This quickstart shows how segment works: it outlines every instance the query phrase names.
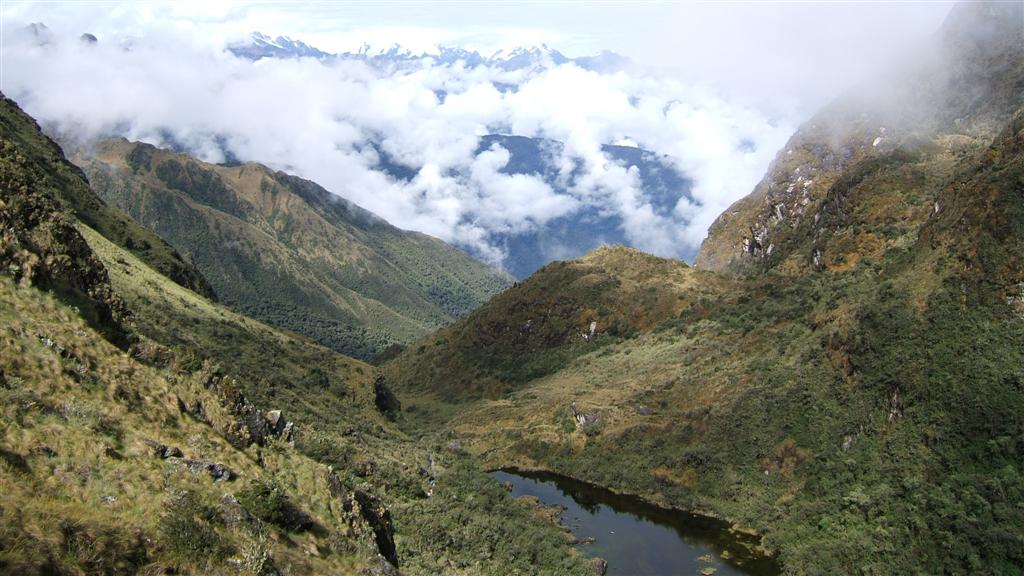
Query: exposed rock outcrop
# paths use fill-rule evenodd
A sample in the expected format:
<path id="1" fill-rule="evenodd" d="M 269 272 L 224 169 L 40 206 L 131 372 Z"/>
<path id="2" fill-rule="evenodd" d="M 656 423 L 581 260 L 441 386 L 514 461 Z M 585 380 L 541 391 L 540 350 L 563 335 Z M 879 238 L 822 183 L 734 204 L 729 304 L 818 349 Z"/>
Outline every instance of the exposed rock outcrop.
<path id="1" fill-rule="evenodd" d="M 353 496 L 348 503 L 351 508 L 357 510 L 373 531 L 378 549 L 381 555 L 397 568 L 399 565 L 396 546 L 394 540 L 394 529 L 390 512 L 377 497 L 364 490 L 357 489 L 353 492 Z"/>
<path id="2" fill-rule="evenodd" d="M 223 464 L 210 461 L 175 457 L 168 457 L 168 462 L 181 466 L 196 474 L 203 473 L 207 474 L 216 481 L 230 481 L 237 478 L 237 474 L 230 468 Z"/>
<path id="3" fill-rule="evenodd" d="M 236 448 L 244 449 L 251 445 L 265 446 L 271 439 L 280 439 L 287 442 L 291 441 L 294 430 L 294 424 L 286 420 L 281 410 L 274 410 L 264 413 L 242 394 L 238 382 L 230 376 L 223 375 L 214 365 L 206 364 L 200 374 L 199 383 L 204 393 L 212 394 L 216 401 L 216 406 L 205 405 L 198 395 L 190 403 L 179 396 L 177 400 L 179 410 L 211 424 Z"/>
<path id="4" fill-rule="evenodd" d="M 5 132 L 0 141 L 0 266 L 0 272 L 8 275 L 21 284 L 51 291 L 67 303 L 78 307 L 88 322 L 102 331 L 122 342 L 126 334 L 122 325 L 129 317 L 127 307 L 111 286 L 106 269 L 58 202 L 49 196 L 41 183 L 45 180 L 39 167 L 20 152 Z M 14 106 L 12 102 L 1 96 L 3 106 Z"/>
<path id="5" fill-rule="evenodd" d="M 394 419 L 401 410 L 401 403 L 387 385 L 383 376 L 378 376 L 374 383 L 374 399 L 376 407 L 380 412 L 389 418 Z"/>
<path id="6" fill-rule="evenodd" d="M 256 519 L 241 505 L 233 494 L 227 493 L 221 498 L 220 505 L 220 514 L 222 519 L 227 526 L 232 527 L 247 525 L 252 525 Z"/>
<path id="7" fill-rule="evenodd" d="M 372 541 L 372 546 L 397 574 L 399 563 L 394 537 L 394 528 L 390 512 L 380 499 L 360 487 L 352 490 L 348 489 L 330 466 L 325 473 L 325 478 L 332 497 L 339 499 L 346 517 L 349 529 L 356 538 L 366 541 Z"/>
<path id="8" fill-rule="evenodd" d="M 571 405 L 571 409 L 574 421 L 576 424 L 577 429 L 585 430 L 594 426 L 600 421 L 600 413 L 595 410 L 581 410 L 577 405 L 575 401 Z"/>
<path id="9" fill-rule="evenodd" d="M 173 457 L 179 458 L 183 457 L 182 451 L 176 447 L 171 447 L 163 444 L 151 439 L 144 439 L 143 442 L 150 447 L 153 456 L 165 459 Z"/>
<path id="10" fill-rule="evenodd" d="M 768 268 L 798 274 L 825 269 L 845 269 L 865 258 L 874 258 L 945 207 L 930 193 L 904 193 L 917 184 L 911 166 L 920 165 L 920 171 L 934 177 L 938 170 L 949 170 L 957 153 L 989 141 L 1020 106 L 1020 87 L 1024 73 L 1024 43 L 1021 33 L 1024 10 L 1019 2 L 958 2 L 926 50 L 909 60 L 891 63 L 891 69 L 843 95 L 803 125 L 777 155 L 764 178 L 748 196 L 736 202 L 714 221 L 696 259 L 697 268 L 754 272 Z M 813 267 L 801 266 L 802 254 L 812 253 Z"/>

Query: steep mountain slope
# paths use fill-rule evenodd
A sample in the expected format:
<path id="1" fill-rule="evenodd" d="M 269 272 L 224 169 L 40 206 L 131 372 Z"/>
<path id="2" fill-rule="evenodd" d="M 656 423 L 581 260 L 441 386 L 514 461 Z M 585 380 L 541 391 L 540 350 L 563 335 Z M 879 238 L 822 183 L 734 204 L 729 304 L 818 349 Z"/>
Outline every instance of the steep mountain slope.
<path id="1" fill-rule="evenodd" d="M 673 506 L 702 510 L 760 530 L 791 573 L 1018 573 L 1024 560 L 1024 387 L 1024 283 L 1024 200 L 1024 112 L 1021 87 L 1021 5 L 972 3 L 956 7 L 942 33 L 954 79 L 972 78 L 974 85 L 938 78 L 929 98 L 940 99 L 949 115 L 928 118 L 896 115 L 884 123 L 908 132 L 877 136 L 877 122 L 849 112 L 845 100 L 823 112 L 800 131 L 759 189 L 719 220 L 698 261 L 707 268 L 728 268 L 744 274 L 730 275 L 699 269 L 645 270 L 640 256 L 609 262 L 600 270 L 611 286 L 637 278 L 679 301 L 637 324 L 632 337 L 599 334 L 585 347 L 496 325 L 492 318 L 545 317 L 554 302 L 565 302 L 557 317 L 573 320 L 590 307 L 599 326 L 615 317 L 642 318 L 632 307 L 656 311 L 631 291 L 614 296 L 617 307 L 601 309 L 603 293 L 579 291 L 558 275 L 581 264 L 550 265 L 437 338 L 426 337 L 383 368 L 403 402 L 407 428 L 453 434 L 490 464 L 551 470 Z M 876 86 L 926 108 L 917 80 L 896 78 Z M 805 207 L 802 217 L 789 201 L 779 209 L 765 199 L 777 176 L 794 176 L 776 192 Z M 517 365 L 482 365 L 463 351 L 473 345 L 479 358 L 519 357 Z M 742 229 L 764 221 L 764 236 L 756 226 L 743 253 Z M 452 388 L 450 382 L 486 383 L 485 394 L 472 384 Z M 520 377 L 531 364 L 545 367 Z M 565 296 L 552 287 L 568 285 Z"/>
<path id="2" fill-rule="evenodd" d="M 233 309 L 266 322 L 304 334 L 333 349 L 364 359 L 373 357 L 392 344 L 404 344 L 463 315 L 510 282 L 507 277 L 438 240 L 419 234 L 398 230 L 365 211 L 310 182 L 255 164 L 216 166 L 144 144 L 111 139 L 79 151 L 74 160 L 84 168 L 97 192 L 160 234 L 191 259 L 209 279 L 220 300 Z"/>
<path id="3" fill-rule="evenodd" d="M 953 213 L 923 224 L 920 240 L 904 250 L 891 250 L 876 264 L 793 279 L 779 275 L 721 282 L 721 290 L 697 297 L 683 288 L 677 297 L 695 304 L 625 341 L 602 335 L 575 354 L 565 354 L 559 346 L 529 345 L 529 335 L 506 329 L 490 341 L 476 337 L 477 358 L 516 357 L 525 368 L 540 363 L 542 377 L 519 381 L 519 366 L 493 368 L 467 359 L 458 340 L 445 332 L 411 347 L 384 369 L 402 399 L 407 426 L 420 431 L 446 430 L 492 465 L 549 469 L 674 506 L 704 510 L 765 531 L 767 545 L 779 551 L 783 565 L 797 573 L 1014 571 L 1022 559 L 1024 480 L 1024 389 L 1020 385 L 1024 343 L 1021 251 L 1024 227 L 1019 190 L 1024 174 L 1022 114 L 1001 139 L 963 164 L 936 195 Z M 460 336 L 489 332 L 481 318 L 512 317 L 522 308 L 545 312 L 512 297 L 497 300 L 455 327 Z M 547 283 L 553 264 L 508 293 L 528 294 Z M 571 319 L 600 298 L 582 299 L 563 314 Z M 635 273 L 627 262 L 604 272 L 613 278 Z M 445 383 L 473 382 L 460 393 Z M 497 393 L 480 400 L 480 384 Z M 415 358 L 423 347 L 434 359 Z"/>
<path id="4" fill-rule="evenodd" d="M 24 574 L 133 573 L 331 573 L 408 574 L 527 574 L 539 569 L 586 575 L 587 565 L 572 552 L 562 532 L 488 479 L 468 456 L 454 447 L 413 441 L 393 427 L 379 410 L 373 368 L 300 337 L 239 315 L 176 284 L 131 253 L 65 212 L 42 177 L 63 160 L 28 155 L 0 133 L 0 221 L 3 225 L 0 278 L 0 506 L 0 572 Z M 5 124 L 31 122 L 12 106 L 3 111 Z M 79 174 L 76 189 L 89 190 Z"/>
<path id="5" fill-rule="evenodd" d="M 178 283 L 208 297 L 213 296 L 207 281 L 191 266 L 182 260 L 175 250 L 154 233 L 138 224 L 119 210 L 108 205 L 93 192 L 81 176 L 81 170 L 66 160 L 58 146 L 41 134 L 34 120 L 23 114 L 14 102 L 4 96 L 0 102 L 0 132 L 8 143 L 15 148 L 24 162 L 47 165 L 47 170 L 38 170 L 33 173 L 33 186 L 43 189 L 50 198 L 67 206 L 79 220 L 96 229 Z"/>
<path id="6" fill-rule="evenodd" d="M 912 196 L 904 188 L 933 190 L 950 175 L 957 161 L 986 146 L 1019 106 L 1024 88 L 1024 28 L 1020 3 L 968 2 L 957 5 L 931 43 L 897 65 L 885 75 L 863 84 L 818 113 L 791 138 L 753 193 L 735 203 L 714 222 L 696 260 L 697 267 L 715 270 L 756 271 L 771 268 L 784 273 L 805 273 L 816 268 L 844 269 L 863 259 L 876 259 L 889 248 L 907 246 L 924 214 L 942 209 L 933 194 Z"/>

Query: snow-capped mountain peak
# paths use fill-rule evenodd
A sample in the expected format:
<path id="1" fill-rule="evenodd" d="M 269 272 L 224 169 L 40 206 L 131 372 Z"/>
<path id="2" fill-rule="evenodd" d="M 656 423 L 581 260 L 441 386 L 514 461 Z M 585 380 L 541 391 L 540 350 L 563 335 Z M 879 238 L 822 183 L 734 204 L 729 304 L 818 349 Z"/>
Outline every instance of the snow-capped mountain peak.
<path id="1" fill-rule="evenodd" d="M 391 68 L 418 64 L 428 59 L 439 65 L 455 65 L 459 63 L 467 67 L 488 66 L 506 70 L 535 69 L 559 65 L 572 62 L 583 68 L 606 72 L 626 66 L 629 60 L 620 55 L 605 50 L 596 56 L 570 58 L 545 43 L 499 50 L 488 56 L 482 55 L 479 51 L 440 45 L 431 51 L 417 52 L 397 43 L 379 49 L 365 43 L 356 51 L 331 54 L 287 36 L 272 37 L 260 32 L 253 32 L 248 42 L 241 42 L 230 45 L 228 49 L 237 56 L 252 60 L 267 58 L 290 58 L 311 57 L 323 60 L 332 59 L 360 60 L 379 67 Z"/>

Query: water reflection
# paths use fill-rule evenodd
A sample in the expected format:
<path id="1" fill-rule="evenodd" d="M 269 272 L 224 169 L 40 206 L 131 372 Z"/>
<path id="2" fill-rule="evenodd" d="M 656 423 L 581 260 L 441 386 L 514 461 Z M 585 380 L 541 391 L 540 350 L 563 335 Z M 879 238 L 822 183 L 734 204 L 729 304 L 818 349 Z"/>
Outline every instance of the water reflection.
<path id="1" fill-rule="evenodd" d="M 716 576 L 745 575 L 774 575 L 780 572 L 777 562 L 756 553 L 756 538 L 730 531 L 728 523 L 708 517 L 660 508 L 633 497 L 618 495 L 599 487 L 550 473 L 531 473 L 508 470 L 491 472 L 491 476 L 503 483 L 511 483 L 514 498 L 525 495 L 536 496 L 543 504 L 563 506 L 562 521 L 580 541 L 594 541 L 581 546 L 581 551 L 588 556 L 599 556 L 608 561 L 608 575 L 653 576 L 712 574 Z"/>

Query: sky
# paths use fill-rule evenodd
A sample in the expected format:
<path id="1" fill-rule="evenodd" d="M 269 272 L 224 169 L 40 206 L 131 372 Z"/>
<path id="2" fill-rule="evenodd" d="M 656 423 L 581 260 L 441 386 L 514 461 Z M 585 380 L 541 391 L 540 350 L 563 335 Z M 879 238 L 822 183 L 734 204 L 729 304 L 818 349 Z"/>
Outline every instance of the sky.
<path id="1" fill-rule="evenodd" d="M 886 65 L 938 28 L 952 4 L 941 2 L 374 2 L 218 3 L 4 2 L 0 6 L 0 88 L 48 127 L 77 138 L 118 135 L 159 144 L 180 143 L 204 160 L 223 161 L 225 151 L 309 178 L 400 226 L 438 236 L 500 266 L 505 255 L 498 237 L 539 228 L 551 220 L 591 206 L 618 215 L 630 244 L 667 257 L 692 254 L 719 213 L 752 189 L 786 140 L 817 108 Z M 254 31 L 290 36 L 329 52 L 354 51 L 366 43 L 378 49 L 398 43 L 420 53 L 444 44 L 483 52 L 544 43 L 573 57 L 610 50 L 629 57 L 636 66 L 604 75 L 571 65 L 547 66 L 528 73 L 446 66 L 384 71 L 356 62 L 324 64 L 310 59 L 246 62 L 223 49 Z M 626 141 L 667 156 L 694 184 L 669 214 L 654 211 L 635 172 L 604 157 L 600 145 Z M 566 143 L 559 161 L 563 183 L 501 173 L 509 152 L 499 148 L 476 156 L 477 136 L 494 131 L 554 139 Z M 376 169 L 380 151 L 418 171 L 410 182 L 398 181 Z M 30 22 L 45 22 L 54 40 L 42 48 L 23 31 Z M 101 40 L 91 47 L 76 40 L 85 31 Z M 581 164 L 585 175 L 569 183 L 567 174 Z M 498 82 L 518 84 L 516 92 L 497 91 Z"/>

